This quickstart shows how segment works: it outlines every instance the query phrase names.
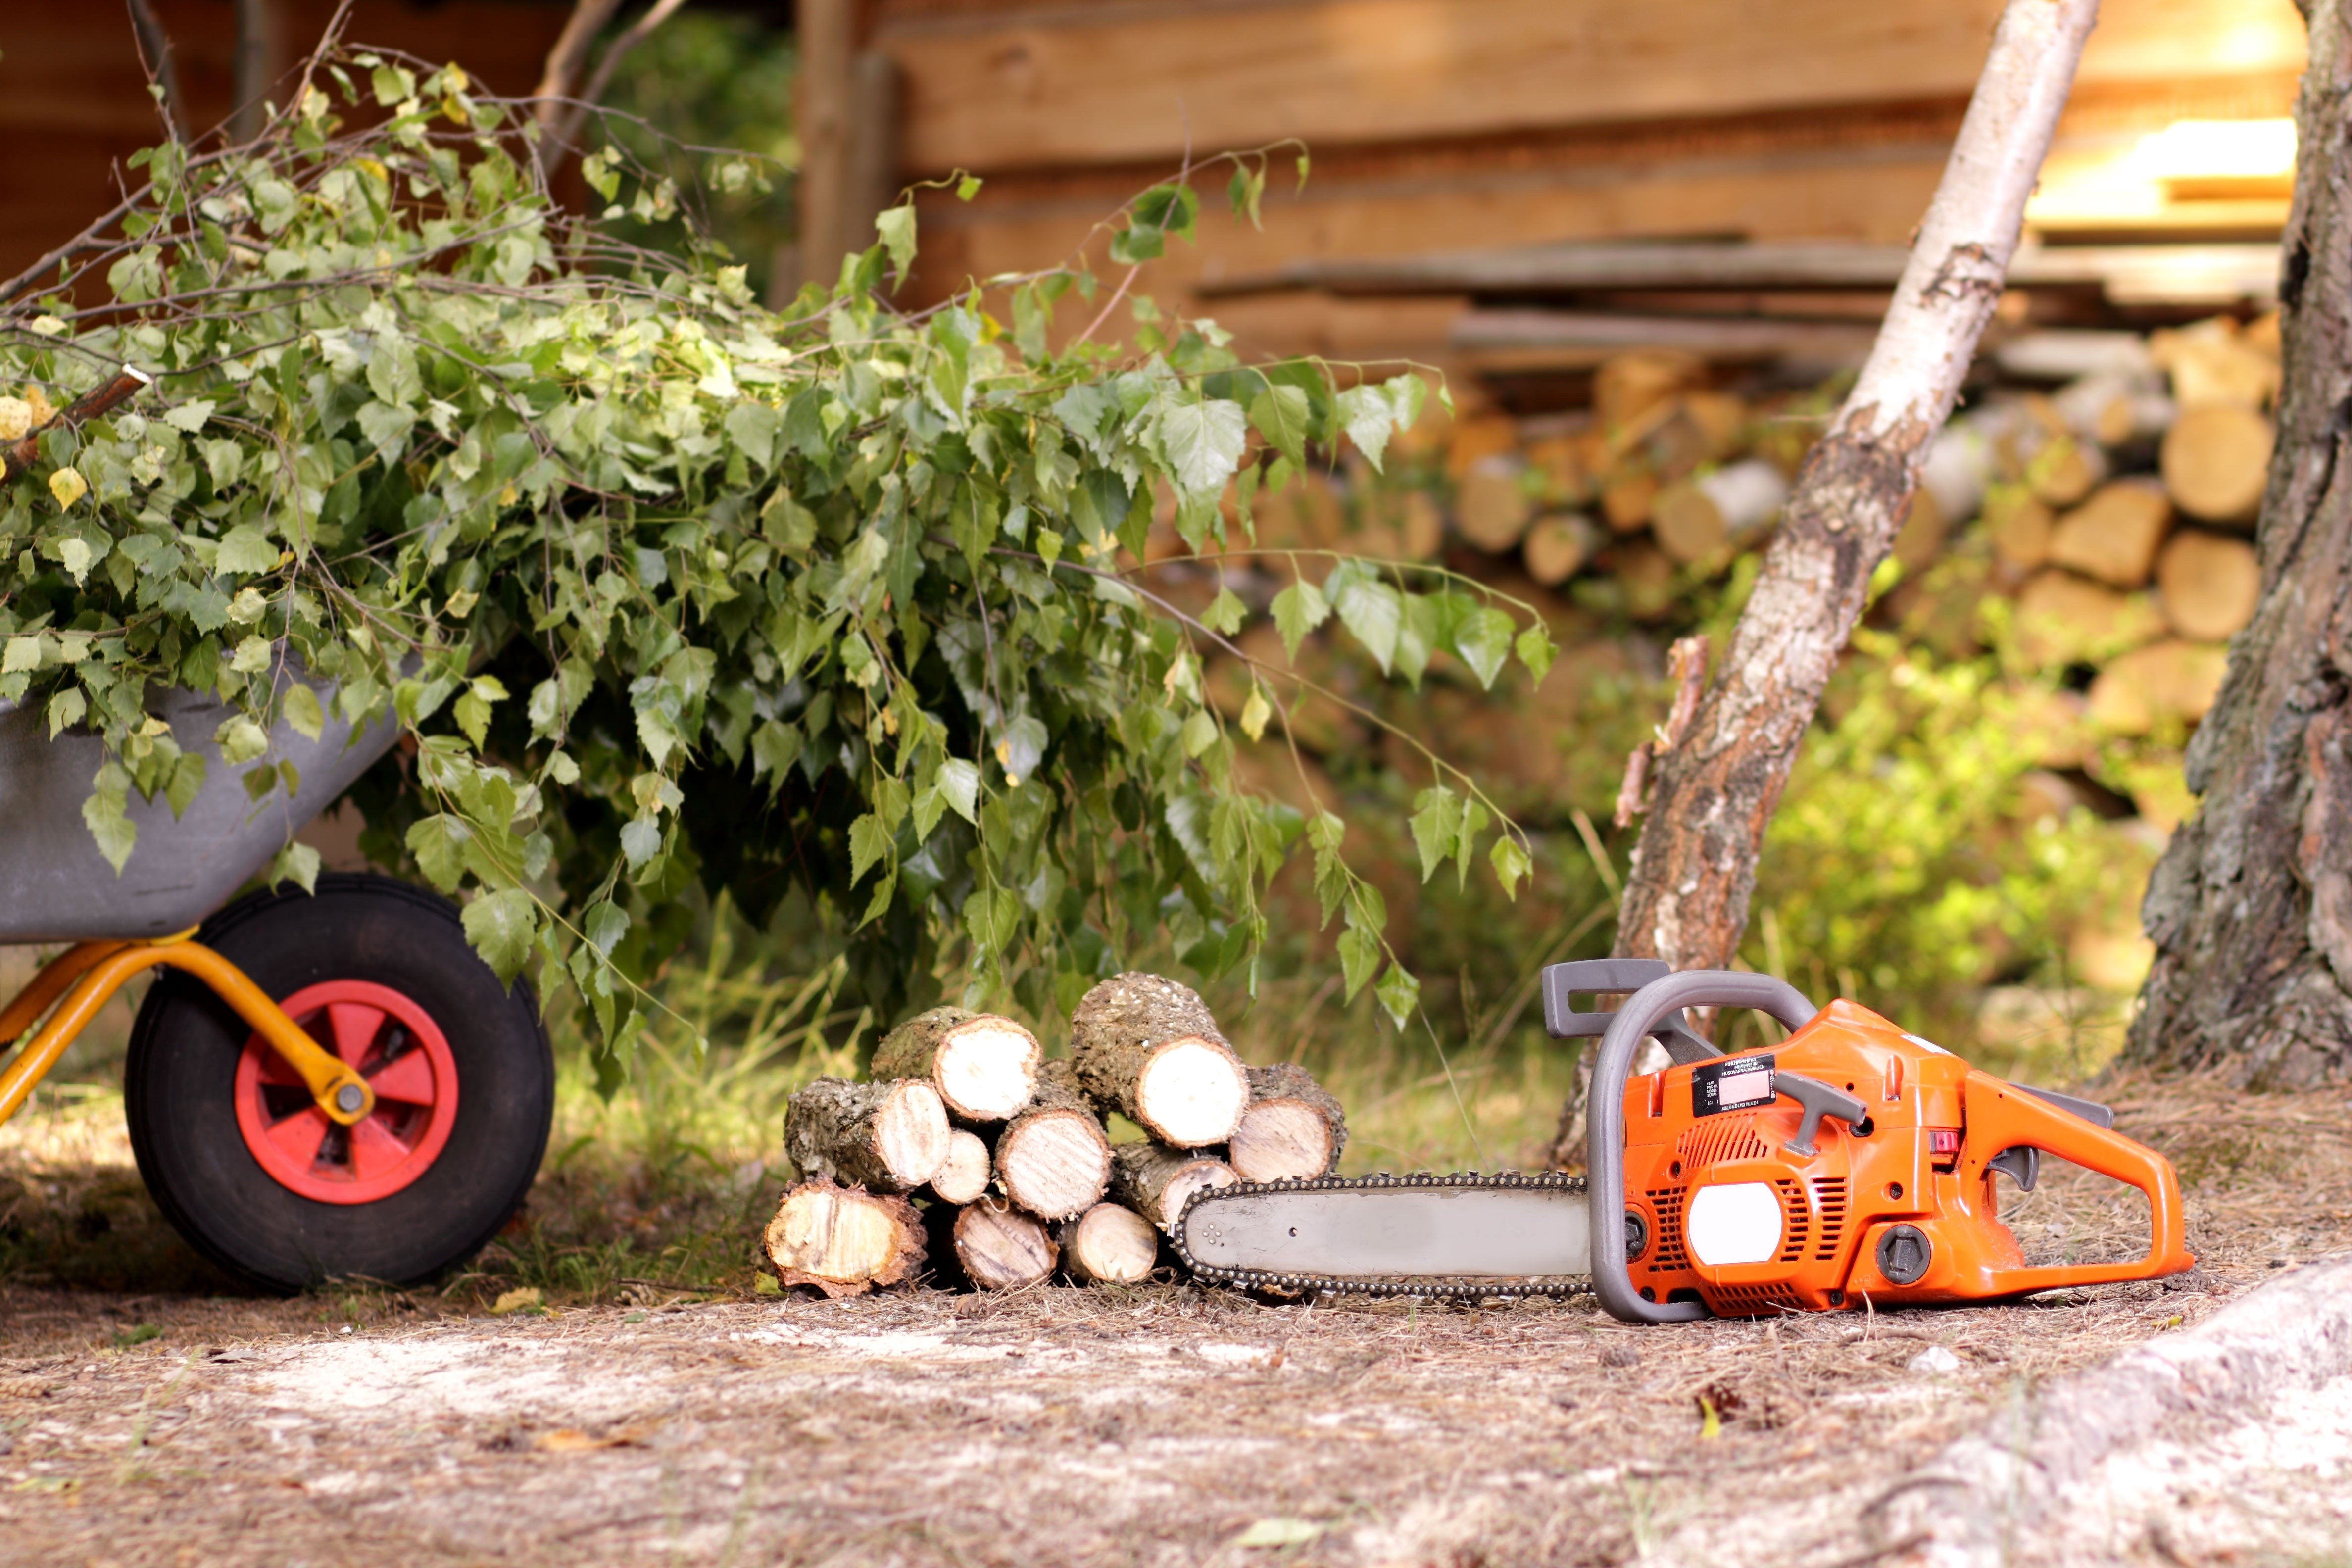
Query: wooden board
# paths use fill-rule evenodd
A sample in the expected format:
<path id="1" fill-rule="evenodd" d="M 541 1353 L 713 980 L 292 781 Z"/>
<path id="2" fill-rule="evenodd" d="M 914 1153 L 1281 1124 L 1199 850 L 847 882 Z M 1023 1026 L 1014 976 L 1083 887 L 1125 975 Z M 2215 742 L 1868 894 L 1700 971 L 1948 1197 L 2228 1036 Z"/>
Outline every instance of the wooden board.
<path id="1" fill-rule="evenodd" d="M 1959 96 L 1975 85 L 2000 0 L 1865 6 L 1848 0 L 1683 0 L 1666 6 L 1608 0 L 1192 0 L 1176 3 L 882 16 L 871 42 L 899 62 L 908 86 L 903 152 L 912 169 L 992 169 L 1174 157 L 1183 151 L 1251 147 L 1295 136 L 1325 144 L 1509 133 L 1533 127 Z M 2085 86 L 2300 70 L 2305 30 L 2290 0 L 2107 0 L 2080 69 Z"/>

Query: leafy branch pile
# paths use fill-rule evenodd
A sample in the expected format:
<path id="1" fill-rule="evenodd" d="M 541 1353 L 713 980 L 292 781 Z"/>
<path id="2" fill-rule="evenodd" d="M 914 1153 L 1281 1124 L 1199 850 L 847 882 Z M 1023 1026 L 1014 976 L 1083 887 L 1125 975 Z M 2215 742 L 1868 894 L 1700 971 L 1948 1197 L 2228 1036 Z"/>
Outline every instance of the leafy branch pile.
<path id="1" fill-rule="evenodd" d="M 315 734 L 326 717 L 299 683 L 275 706 L 273 671 L 289 658 L 331 679 L 341 718 L 394 717 L 415 741 L 362 784 L 372 849 L 467 898 L 467 934 L 501 974 L 569 975 L 591 1003 L 617 1076 L 635 1024 L 635 984 L 679 940 L 686 888 L 725 889 L 755 919 L 798 885 L 852 926 L 852 985 L 887 1020 L 932 999 L 940 971 L 961 965 L 972 1002 L 1007 988 L 1034 1015 L 1070 1003 L 1164 930 L 1185 962 L 1211 974 L 1255 963 L 1265 883 L 1295 851 L 1308 852 L 1352 994 L 1369 982 L 1400 1021 L 1418 992 L 1384 942 L 1381 897 L 1346 865 L 1340 816 L 1300 814 L 1235 786 L 1229 721 L 1202 699 L 1202 653 L 1266 615 L 1290 644 L 1334 616 L 1386 670 L 1412 680 L 1446 654 L 1489 684 L 1514 654 L 1540 676 L 1552 647 L 1525 606 L 1444 572 L 1303 552 L 1265 603 L 1225 592 L 1193 617 L 1133 580 L 1156 505 L 1203 554 L 1250 531 L 1253 500 L 1350 442 L 1373 463 L 1425 396 L 1413 374 L 1377 380 L 1308 361 L 1243 367 L 1213 324 L 1164 321 L 1139 300 L 1133 348 L 1048 341 L 1055 306 L 1107 320 L 1082 269 L 999 281 L 920 314 L 894 311 L 881 293 L 914 258 L 913 207 L 882 215 L 877 245 L 779 314 L 758 306 L 725 254 L 704 243 L 681 259 L 620 244 L 614 225 L 667 219 L 696 197 L 607 149 L 584 163 L 602 212 L 575 219 L 550 197 L 518 105 L 476 94 L 464 72 L 369 53 L 329 53 L 251 146 L 161 145 L 134 160 L 148 184 L 0 301 L 0 426 L 33 436 L 32 476 L 0 489 L 0 695 L 101 735 L 110 752 L 84 815 L 117 868 L 137 852 L 129 794 L 184 804 L 206 786 L 205 740 L 257 801 L 300 782 L 269 754 L 272 725 Z M 1410 818 L 1425 874 L 1483 854 L 1507 891 L 1528 872 L 1525 839 L 1462 773 L 1441 766 Z M 1198 198 L 1181 181 L 1148 191 L 1110 221 L 1122 264 L 1192 233 Z M 219 693 L 236 711 L 208 738 L 174 734 L 149 707 L 170 686 Z M 79 424 L 53 411 L 131 363 L 155 384 L 111 415 Z M 1285 726 L 1296 678 L 1253 667 L 1242 731 Z M 1266 158 L 1233 158 L 1235 209 L 1254 220 Z M 289 843 L 272 873 L 307 882 L 317 858 Z M 750 160 L 718 166 L 720 187 L 761 178 Z"/>

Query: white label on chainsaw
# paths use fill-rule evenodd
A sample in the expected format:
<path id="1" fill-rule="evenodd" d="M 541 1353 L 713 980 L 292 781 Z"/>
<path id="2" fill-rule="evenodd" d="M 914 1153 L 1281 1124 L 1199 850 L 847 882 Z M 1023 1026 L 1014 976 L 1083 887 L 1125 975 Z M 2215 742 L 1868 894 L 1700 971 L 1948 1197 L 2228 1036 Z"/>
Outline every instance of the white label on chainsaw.
<path id="1" fill-rule="evenodd" d="M 1689 1251 L 1700 1263 L 1712 1267 L 1756 1263 L 1772 1259 L 1780 1250 L 1783 1221 L 1780 1201 L 1769 1183 L 1702 1186 L 1692 1197 L 1685 1223 Z"/>

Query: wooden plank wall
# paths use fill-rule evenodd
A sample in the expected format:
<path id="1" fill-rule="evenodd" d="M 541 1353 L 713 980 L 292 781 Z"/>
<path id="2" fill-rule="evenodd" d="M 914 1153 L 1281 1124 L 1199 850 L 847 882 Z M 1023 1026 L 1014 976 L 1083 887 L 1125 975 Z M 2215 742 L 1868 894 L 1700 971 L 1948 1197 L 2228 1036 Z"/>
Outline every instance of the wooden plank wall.
<path id="1" fill-rule="evenodd" d="M 920 290 L 934 299 L 977 277 L 1035 268 L 1068 255 L 1119 198 L 1203 153 L 1301 137 L 1314 149 L 1314 178 L 1298 196 L 1277 176 L 1262 233 L 1212 217 L 1196 248 L 1177 247 L 1138 285 L 1188 310 L 1196 280 L 1260 273 L 1298 258 L 1398 255 L 1577 237 L 1719 234 L 1901 242 L 1924 211 L 1980 65 L 2000 0 L 1160 0 L 1100 5 L 1012 5 L 1001 0 L 868 0 L 864 47 L 895 61 L 900 78 L 899 172 L 910 182 L 965 167 L 989 182 L 974 204 L 925 196 Z M 2053 164 L 2053 175 L 2114 157 L 2147 132 L 2185 118 L 2260 118 L 2290 112 L 2305 34 L 2291 0 L 2105 0 Z M 1399 308 L 1281 297 L 1221 301 L 1214 313 L 1257 348 L 1358 354 L 1436 352 L 1452 312 L 1442 301 Z"/>
<path id="2" fill-rule="evenodd" d="M 116 200 L 116 168 L 132 153 L 161 139 L 126 13 L 119 0 L 82 0 L 78 5 L 10 0 L 0 12 L 0 141 L 16 152 L 0 162 L 0 277 L 10 276 L 77 232 Z M 456 58 L 499 93 L 528 94 L 570 7 L 562 0 L 450 0 L 427 7 L 399 0 L 356 0 L 346 37 L 441 61 Z M 172 38 L 188 118 L 198 128 L 217 124 L 231 110 L 233 13 L 225 0 L 152 0 L 159 20 Z M 334 0 L 278 0 L 277 41 L 281 69 L 308 53 L 335 9 Z"/>

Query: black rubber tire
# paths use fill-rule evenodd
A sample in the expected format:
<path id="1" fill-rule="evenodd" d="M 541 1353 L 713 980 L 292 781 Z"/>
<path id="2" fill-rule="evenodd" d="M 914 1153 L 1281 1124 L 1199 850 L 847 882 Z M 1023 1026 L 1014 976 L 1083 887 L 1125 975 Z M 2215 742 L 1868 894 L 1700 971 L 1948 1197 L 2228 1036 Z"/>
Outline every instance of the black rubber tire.
<path id="1" fill-rule="evenodd" d="M 251 894 L 208 920 L 196 939 L 223 954 L 275 999 L 326 980 L 365 980 L 394 988 L 423 1008 L 444 1033 L 458 1069 L 458 1110 L 446 1143 L 432 1165 L 408 1186 L 370 1204 L 333 1205 L 300 1196 L 269 1176 L 247 1148 L 234 1111 L 233 1079 L 250 1029 L 202 983 L 178 971 L 163 971 L 142 1004 L 130 1041 L 125 1082 L 126 1115 L 138 1167 L 159 1207 L 188 1243 L 215 1264 L 264 1289 L 288 1292 L 346 1276 L 405 1285 L 428 1279 L 473 1257 L 524 1202 L 545 1152 L 553 1110 L 554 1068 L 548 1038 L 526 982 L 507 990 L 467 944 L 455 907 L 421 889 L 373 874 L 321 874 L 315 893 Z"/>

